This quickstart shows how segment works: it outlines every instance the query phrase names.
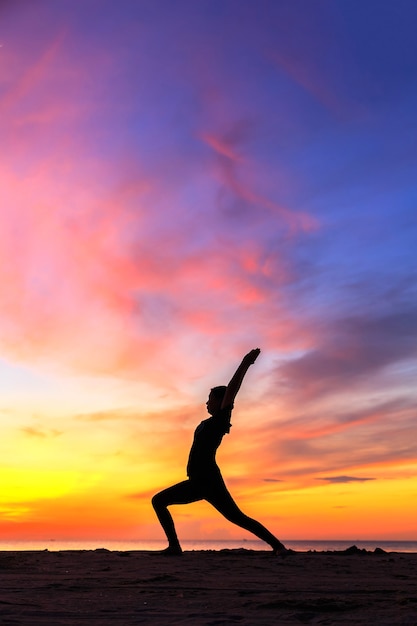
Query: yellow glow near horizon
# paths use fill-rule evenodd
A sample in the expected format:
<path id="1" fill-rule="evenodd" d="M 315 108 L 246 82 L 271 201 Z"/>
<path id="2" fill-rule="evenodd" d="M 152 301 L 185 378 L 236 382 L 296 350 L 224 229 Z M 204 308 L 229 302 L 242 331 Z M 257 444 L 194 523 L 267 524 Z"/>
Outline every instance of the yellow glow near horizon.
<path id="1" fill-rule="evenodd" d="M 87 479 L 79 472 L 75 470 L 53 470 L 37 469 L 32 467 L 29 471 L 27 468 L 0 468 L 0 480 L 2 485 L 1 498 L 0 502 L 11 503 L 27 502 L 45 499 L 52 499 L 61 497 L 74 491 L 81 487 L 83 490 L 92 485 L 98 478 L 89 475 Z"/>

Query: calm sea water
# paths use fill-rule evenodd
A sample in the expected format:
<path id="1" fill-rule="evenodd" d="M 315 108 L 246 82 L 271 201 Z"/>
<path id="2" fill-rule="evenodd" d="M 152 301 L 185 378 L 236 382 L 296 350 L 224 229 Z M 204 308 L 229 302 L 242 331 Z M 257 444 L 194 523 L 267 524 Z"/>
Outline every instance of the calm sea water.
<path id="1" fill-rule="evenodd" d="M 114 551 L 160 550 L 166 547 L 166 541 L 132 541 L 99 540 L 93 541 L 64 541 L 60 540 L 26 541 L 2 541 L 0 543 L 0 551 L 41 550 L 59 551 L 64 550 L 91 550 L 103 548 Z M 289 540 L 284 542 L 287 547 L 297 551 L 310 551 L 343 550 L 353 545 L 372 552 L 377 546 L 388 552 L 417 553 L 417 541 L 376 541 L 352 539 L 348 540 L 329 541 L 317 540 Z M 235 541 L 231 540 L 195 541 L 186 540 L 181 543 L 184 550 L 215 550 L 244 548 L 254 550 L 263 550 L 270 549 L 263 542 L 255 540 L 245 540 Z"/>

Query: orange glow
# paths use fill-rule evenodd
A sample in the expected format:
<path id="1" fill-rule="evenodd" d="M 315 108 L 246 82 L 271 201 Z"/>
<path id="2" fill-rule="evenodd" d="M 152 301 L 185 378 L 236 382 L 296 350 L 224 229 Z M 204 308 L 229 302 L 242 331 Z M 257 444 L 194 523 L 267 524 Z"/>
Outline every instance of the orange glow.
<path id="1" fill-rule="evenodd" d="M 149 499 L 157 490 L 184 478 L 184 469 L 196 414 L 205 417 L 197 406 L 159 413 L 137 415 L 132 412 L 119 412 L 80 416 L 78 423 L 66 420 L 61 423 L 64 433 L 55 432 L 47 426 L 22 428 L 18 444 L 23 455 L 18 466 L 2 469 L 1 525 L 3 537 L 38 538 L 162 538 Z M 297 466 L 290 457 L 275 460 L 273 452 L 261 444 L 257 430 L 250 422 L 258 417 L 258 411 L 245 415 L 237 410 L 231 435 L 225 439 L 218 456 L 229 488 L 245 512 L 263 521 L 283 538 L 305 538 L 307 531 L 312 538 L 359 538 L 410 537 L 415 529 L 410 521 L 417 518 L 414 477 L 417 467 L 412 463 L 398 464 L 395 477 L 385 477 L 387 470 L 393 471 L 392 463 L 345 467 L 338 473 L 363 477 L 365 482 L 328 483 L 318 470 L 309 478 L 293 473 Z M 179 533 L 188 538 L 238 538 L 249 536 L 227 522 L 206 503 L 172 507 Z M 77 451 L 76 459 L 71 455 L 75 446 Z"/>

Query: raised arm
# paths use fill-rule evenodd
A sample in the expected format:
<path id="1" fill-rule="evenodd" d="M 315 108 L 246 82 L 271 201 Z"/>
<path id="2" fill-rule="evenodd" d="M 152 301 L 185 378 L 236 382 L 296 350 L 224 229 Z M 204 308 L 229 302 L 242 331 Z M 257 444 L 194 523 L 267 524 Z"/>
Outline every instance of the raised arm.
<path id="1" fill-rule="evenodd" d="M 251 364 L 253 364 L 260 354 L 260 348 L 252 349 L 248 354 L 246 354 L 243 358 L 235 373 L 228 384 L 222 404 L 221 408 L 233 405 L 236 396 L 241 386 L 244 377 Z"/>

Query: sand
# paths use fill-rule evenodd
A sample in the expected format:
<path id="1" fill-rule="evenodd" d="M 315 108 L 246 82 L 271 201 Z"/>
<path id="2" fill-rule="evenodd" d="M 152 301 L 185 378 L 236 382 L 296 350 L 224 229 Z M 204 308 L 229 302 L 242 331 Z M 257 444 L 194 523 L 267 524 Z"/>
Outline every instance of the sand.
<path id="1" fill-rule="evenodd" d="M 169 557 L 146 551 L 112 552 L 105 550 L 48 552 L 42 551 L 0 552 L 0 625 L 56 626 L 85 624 L 123 626 L 141 624 L 170 625 L 275 625 L 299 624 L 391 626 L 396 625 L 417 626 L 417 554 L 373 553 L 352 549 L 341 553 L 298 553 L 285 559 L 273 557 L 269 552 L 238 550 L 184 552 L 182 557 Z"/>

